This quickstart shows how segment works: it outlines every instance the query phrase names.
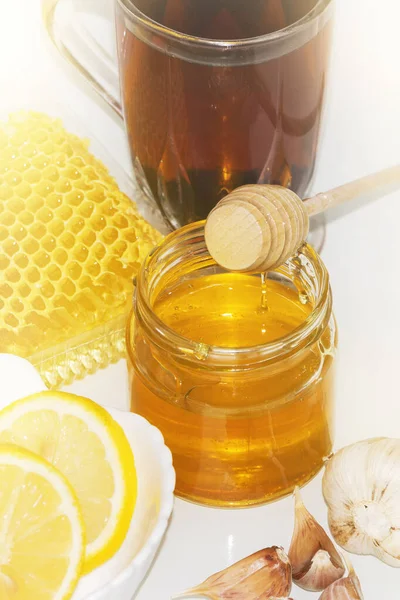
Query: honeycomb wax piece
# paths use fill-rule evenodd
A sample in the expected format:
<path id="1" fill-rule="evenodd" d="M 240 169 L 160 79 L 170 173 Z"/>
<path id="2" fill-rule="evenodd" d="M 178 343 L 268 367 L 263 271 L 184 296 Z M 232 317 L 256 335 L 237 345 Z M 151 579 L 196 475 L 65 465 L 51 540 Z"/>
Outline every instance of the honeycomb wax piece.
<path id="1" fill-rule="evenodd" d="M 9 121 L 0 126 L 0 351 L 27 357 L 42 355 L 49 357 L 53 347 L 59 353 L 76 339 L 78 345 L 91 343 L 91 362 L 96 354 L 96 345 L 88 333 L 93 331 L 97 338 L 104 337 L 102 326 L 126 314 L 132 301 L 133 279 L 143 258 L 162 236 L 140 217 L 134 204 L 122 193 L 104 165 L 89 152 L 87 142 L 67 132 L 60 121 L 38 113 L 19 113 L 10 116 Z M 108 361 L 103 346 L 101 362 Z M 79 364 L 79 353 L 75 352 L 73 360 Z M 82 375 L 85 370 L 79 365 L 75 369 Z M 94 368 L 88 364 L 86 370 Z"/>

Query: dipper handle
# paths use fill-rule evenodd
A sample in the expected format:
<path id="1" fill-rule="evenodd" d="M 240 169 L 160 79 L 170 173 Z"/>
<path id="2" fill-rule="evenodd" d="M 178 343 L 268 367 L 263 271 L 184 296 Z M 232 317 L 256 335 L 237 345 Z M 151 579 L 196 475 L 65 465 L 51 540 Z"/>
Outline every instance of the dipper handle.
<path id="1" fill-rule="evenodd" d="M 297 252 L 306 240 L 309 229 L 309 217 L 351 200 L 367 192 L 387 193 L 387 188 L 400 187 L 400 164 L 374 174 L 364 177 L 303 201 L 292 191 L 284 187 L 272 185 L 247 185 L 236 189 L 219 202 L 209 215 L 205 227 L 205 239 L 209 252 L 216 262 L 225 268 L 233 271 L 250 272 L 263 272 L 277 268 Z"/>

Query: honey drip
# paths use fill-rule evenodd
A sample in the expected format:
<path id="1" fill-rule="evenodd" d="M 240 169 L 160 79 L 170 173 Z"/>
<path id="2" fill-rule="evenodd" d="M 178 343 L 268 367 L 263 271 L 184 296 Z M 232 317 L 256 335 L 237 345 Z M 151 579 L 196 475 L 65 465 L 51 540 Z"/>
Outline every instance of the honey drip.
<path id="1" fill-rule="evenodd" d="M 268 310 L 267 286 L 267 273 L 262 273 L 261 276 L 261 306 L 262 310 Z"/>

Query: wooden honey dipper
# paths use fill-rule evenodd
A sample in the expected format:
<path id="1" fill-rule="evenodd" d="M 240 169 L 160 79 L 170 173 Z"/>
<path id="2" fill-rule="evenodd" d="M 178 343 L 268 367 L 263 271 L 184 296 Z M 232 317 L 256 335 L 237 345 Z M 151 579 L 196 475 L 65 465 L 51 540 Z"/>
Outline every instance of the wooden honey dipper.
<path id="1" fill-rule="evenodd" d="M 263 272 L 277 268 L 297 252 L 305 242 L 309 231 L 309 217 L 356 198 L 367 192 L 379 192 L 383 195 L 388 192 L 385 188 L 400 187 L 400 164 L 346 184 L 303 201 L 292 191 L 284 187 L 273 185 L 247 185 L 237 188 L 218 203 L 208 216 L 205 226 L 205 240 L 209 253 L 218 264 L 229 270 L 245 272 Z"/>

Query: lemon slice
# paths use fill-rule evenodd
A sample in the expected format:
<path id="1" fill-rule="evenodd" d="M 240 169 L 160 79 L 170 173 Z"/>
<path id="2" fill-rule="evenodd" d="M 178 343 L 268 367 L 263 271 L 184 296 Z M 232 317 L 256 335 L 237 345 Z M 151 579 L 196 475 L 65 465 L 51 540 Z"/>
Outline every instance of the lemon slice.
<path id="1" fill-rule="evenodd" d="M 84 556 L 84 525 L 75 493 L 69 483 L 55 468 L 38 456 L 28 451 L 12 445 L 0 445 L 0 600 L 67 600 L 71 597 L 81 572 Z"/>
<path id="2" fill-rule="evenodd" d="M 55 466 L 70 482 L 78 497 L 85 525 L 87 546 L 83 572 L 86 573 L 99 566 L 114 555 L 121 545 L 129 529 L 136 499 L 136 474 L 133 455 L 130 446 L 122 429 L 105 409 L 88 399 L 70 394 L 46 391 L 29 396 L 10 405 L 0 412 L 0 443 L 12 443 L 26 448 L 40 455 Z"/>

